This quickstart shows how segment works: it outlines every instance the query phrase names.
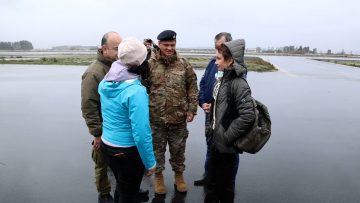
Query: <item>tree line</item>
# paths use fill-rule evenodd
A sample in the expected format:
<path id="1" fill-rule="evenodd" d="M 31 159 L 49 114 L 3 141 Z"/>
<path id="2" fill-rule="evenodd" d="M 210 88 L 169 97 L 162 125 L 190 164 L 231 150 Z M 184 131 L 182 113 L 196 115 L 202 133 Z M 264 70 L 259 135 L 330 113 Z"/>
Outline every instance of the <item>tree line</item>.
<path id="1" fill-rule="evenodd" d="M 33 50 L 33 46 L 31 42 L 24 40 L 16 42 L 0 42 L 0 50 Z"/>

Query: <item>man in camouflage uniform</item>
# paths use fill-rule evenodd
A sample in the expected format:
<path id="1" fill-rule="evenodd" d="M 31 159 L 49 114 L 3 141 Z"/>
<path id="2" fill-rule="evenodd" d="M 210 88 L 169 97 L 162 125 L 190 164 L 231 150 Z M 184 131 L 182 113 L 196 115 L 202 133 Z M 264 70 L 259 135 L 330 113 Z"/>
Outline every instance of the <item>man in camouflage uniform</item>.
<path id="1" fill-rule="evenodd" d="M 165 154 L 167 142 L 169 144 L 170 156 L 169 161 L 176 176 L 174 176 L 176 188 L 179 192 L 187 192 L 187 186 L 184 180 L 183 176 L 185 156 L 185 150 L 186 140 L 188 136 L 187 122 L 191 122 L 196 114 L 198 101 L 197 96 L 198 92 L 196 75 L 192 67 L 189 62 L 175 51 L 176 45 L 176 32 L 169 30 L 165 30 L 159 34 L 157 38 L 159 47 L 149 61 L 150 74 L 147 80 L 150 90 L 150 118 L 153 135 L 153 142 L 156 160 L 157 164 L 154 183 L 155 193 L 162 194 L 166 193 L 162 172 L 165 168 Z"/>

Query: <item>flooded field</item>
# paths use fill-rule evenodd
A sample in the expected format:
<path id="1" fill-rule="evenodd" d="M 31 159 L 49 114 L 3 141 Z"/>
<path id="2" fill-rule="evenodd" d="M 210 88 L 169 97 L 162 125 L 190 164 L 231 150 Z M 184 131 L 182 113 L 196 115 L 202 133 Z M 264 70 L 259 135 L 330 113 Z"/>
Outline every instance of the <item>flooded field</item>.
<path id="1" fill-rule="evenodd" d="M 360 164 L 359 160 L 360 148 L 360 108 L 356 105 L 360 104 L 360 69 L 295 57 L 263 56 L 278 68 L 279 72 L 267 73 L 249 72 L 248 78 L 254 97 L 266 104 L 269 108 L 273 123 L 273 134 L 265 148 L 256 155 L 245 154 L 240 156 L 240 164 L 236 184 L 236 193 L 235 202 L 254 203 L 265 202 L 360 202 Z M 80 109 L 80 90 L 81 76 L 86 66 L 77 66 L 0 65 L 0 141 L 0 201 L 6 203 L 26 202 L 30 203 L 69 202 L 73 203 L 98 202 L 93 175 L 93 164 L 91 158 L 91 137 L 88 133 Z M 189 135 L 186 152 L 186 165 L 185 178 L 190 188 L 186 195 L 174 192 L 172 169 L 167 162 L 165 177 L 168 192 L 164 200 L 154 197 L 152 182 L 149 178 L 143 181 L 143 187 L 150 190 L 149 202 L 185 202 L 192 203 L 203 202 L 203 188 L 193 186 L 193 180 L 202 174 L 205 155 L 204 114 L 200 108 L 193 123 L 189 124 Z M 199 80 L 203 71 L 197 71 Z"/>

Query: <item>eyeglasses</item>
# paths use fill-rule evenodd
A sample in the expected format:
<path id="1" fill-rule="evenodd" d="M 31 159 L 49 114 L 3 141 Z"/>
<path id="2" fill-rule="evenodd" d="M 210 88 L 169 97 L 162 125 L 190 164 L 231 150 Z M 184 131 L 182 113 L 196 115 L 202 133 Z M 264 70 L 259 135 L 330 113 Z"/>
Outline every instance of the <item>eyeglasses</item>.
<path id="1" fill-rule="evenodd" d="M 118 46 L 116 46 L 114 47 L 110 48 L 115 51 L 118 51 Z"/>

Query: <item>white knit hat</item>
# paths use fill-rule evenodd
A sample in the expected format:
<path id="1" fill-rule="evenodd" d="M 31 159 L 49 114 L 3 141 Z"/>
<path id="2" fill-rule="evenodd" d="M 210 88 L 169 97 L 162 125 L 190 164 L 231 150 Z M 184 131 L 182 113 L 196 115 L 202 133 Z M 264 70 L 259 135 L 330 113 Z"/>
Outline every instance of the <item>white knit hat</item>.
<path id="1" fill-rule="evenodd" d="M 119 62 L 128 66 L 138 66 L 142 64 L 145 60 L 147 55 L 147 49 L 144 44 L 137 39 L 135 38 L 126 38 L 122 40 L 122 41 L 119 45 L 118 50 L 118 54 Z"/>

